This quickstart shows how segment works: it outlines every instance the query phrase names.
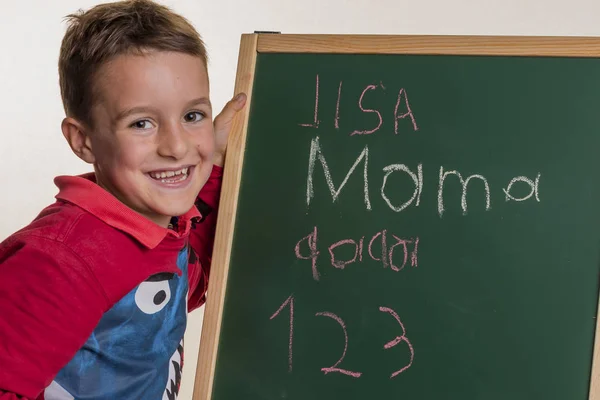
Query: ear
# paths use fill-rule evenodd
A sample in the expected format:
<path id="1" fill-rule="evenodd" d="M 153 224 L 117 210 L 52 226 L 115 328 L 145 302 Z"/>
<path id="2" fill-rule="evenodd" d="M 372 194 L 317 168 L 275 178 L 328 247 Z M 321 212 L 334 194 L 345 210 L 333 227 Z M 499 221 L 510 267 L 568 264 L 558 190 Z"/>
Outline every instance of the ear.
<path id="1" fill-rule="evenodd" d="M 95 161 L 95 157 L 92 150 L 91 140 L 88 134 L 88 131 L 84 125 L 80 122 L 70 117 L 63 119 L 61 126 L 62 131 L 65 138 L 69 144 L 73 152 L 81 159 L 89 164 L 93 164 Z"/>

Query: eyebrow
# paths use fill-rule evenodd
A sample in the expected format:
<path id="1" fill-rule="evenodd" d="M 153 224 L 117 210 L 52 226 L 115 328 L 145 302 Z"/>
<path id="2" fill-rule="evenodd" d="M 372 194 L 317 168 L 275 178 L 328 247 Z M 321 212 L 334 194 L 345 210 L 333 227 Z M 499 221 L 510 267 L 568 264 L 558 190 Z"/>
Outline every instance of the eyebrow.
<path id="1" fill-rule="evenodd" d="M 146 113 L 150 112 L 155 111 L 155 108 L 147 106 L 138 106 L 140 107 L 135 107 L 121 111 L 116 117 L 116 121 L 120 121 L 133 114 L 142 113 Z M 186 105 L 186 109 L 195 105 L 206 105 L 212 109 L 212 105 L 209 98 L 205 97 L 201 97 L 189 101 Z"/>
<path id="2" fill-rule="evenodd" d="M 139 107 L 135 107 L 121 111 L 117 116 L 115 120 L 120 121 L 133 114 L 140 113 L 146 113 L 150 112 L 154 110 L 152 107 L 141 106 Z"/>
<path id="3" fill-rule="evenodd" d="M 187 103 L 187 104 L 186 108 L 195 105 L 199 105 L 201 104 L 206 105 L 212 109 L 212 105 L 210 99 L 206 97 L 200 97 L 202 98 L 198 98 L 194 99 Z"/>

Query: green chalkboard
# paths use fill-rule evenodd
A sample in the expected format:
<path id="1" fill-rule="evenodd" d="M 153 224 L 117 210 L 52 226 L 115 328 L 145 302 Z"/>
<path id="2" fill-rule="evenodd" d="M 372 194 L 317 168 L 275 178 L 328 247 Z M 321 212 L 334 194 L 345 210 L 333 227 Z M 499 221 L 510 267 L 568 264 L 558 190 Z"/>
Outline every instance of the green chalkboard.
<path id="1" fill-rule="evenodd" d="M 600 253 L 600 58 L 402 55 L 259 54 L 257 58 L 236 221 L 212 394 L 214 400 L 313 399 L 583 400 L 588 398 L 597 312 Z"/>

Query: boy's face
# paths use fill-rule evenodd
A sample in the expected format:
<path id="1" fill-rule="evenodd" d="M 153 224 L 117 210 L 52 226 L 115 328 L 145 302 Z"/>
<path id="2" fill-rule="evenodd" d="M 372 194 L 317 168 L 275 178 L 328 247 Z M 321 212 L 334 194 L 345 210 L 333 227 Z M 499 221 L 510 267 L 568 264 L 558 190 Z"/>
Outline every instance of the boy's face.
<path id="1" fill-rule="evenodd" d="M 89 137 L 94 157 L 94 165 L 98 183 L 129 207 L 160 225 L 167 227 L 170 217 L 182 215 L 191 209 L 198 193 L 210 175 L 215 147 L 207 70 L 201 58 L 180 53 L 155 51 L 142 55 L 122 55 L 101 67 L 95 79 L 96 98 L 92 112 L 94 128 Z"/>

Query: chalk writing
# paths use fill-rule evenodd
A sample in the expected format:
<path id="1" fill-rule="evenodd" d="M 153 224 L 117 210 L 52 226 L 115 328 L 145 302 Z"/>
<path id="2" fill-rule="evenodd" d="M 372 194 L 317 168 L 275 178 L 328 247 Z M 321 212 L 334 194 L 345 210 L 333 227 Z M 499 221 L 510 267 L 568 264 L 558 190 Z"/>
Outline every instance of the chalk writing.
<path id="1" fill-rule="evenodd" d="M 419 207 L 423 184 L 423 175 L 422 164 L 418 164 L 418 175 L 414 173 L 404 164 L 393 164 L 383 168 L 383 171 L 386 172 L 383 179 L 383 183 L 381 189 L 381 196 L 391 209 L 396 212 L 400 212 L 411 205 L 416 200 L 415 206 Z M 385 189 L 389 176 L 395 171 L 401 171 L 407 173 L 412 179 L 415 185 L 415 189 L 411 198 L 400 206 L 394 206 L 386 194 Z"/>
<path id="2" fill-rule="evenodd" d="M 418 266 L 418 262 L 417 253 L 419 242 L 419 237 L 416 237 L 415 241 L 414 242 L 414 248 L 412 252 L 411 253 L 411 265 L 412 267 L 416 267 Z"/>
<path id="3" fill-rule="evenodd" d="M 349 339 L 348 330 L 343 319 L 334 313 L 327 311 L 322 312 L 318 312 L 314 315 L 320 317 L 326 317 L 332 319 L 337 322 L 342 329 L 344 340 L 343 352 L 340 358 L 330 367 L 325 367 L 319 369 L 326 375 L 332 373 L 338 373 L 356 378 L 360 378 L 363 374 L 362 372 L 352 371 L 339 367 L 344 360 L 348 351 Z M 381 306 L 378 311 L 390 314 L 398 323 L 401 329 L 401 335 L 388 342 L 383 346 L 385 350 L 393 348 L 401 343 L 406 343 L 410 352 L 410 360 L 406 365 L 391 374 L 390 379 L 395 377 L 409 369 L 413 364 L 415 353 L 413 345 L 406 335 L 406 329 L 398 314 L 391 308 Z M 291 294 L 270 318 L 271 320 L 278 316 L 287 305 L 290 310 L 289 337 L 288 364 L 288 372 L 292 373 L 293 348 L 294 316 L 294 298 Z"/>
<path id="4" fill-rule="evenodd" d="M 289 309 L 290 309 L 289 313 L 290 317 L 289 322 L 289 339 L 288 362 L 288 368 L 289 372 L 292 372 L 293 356 L 293 342 L 294 324 L 293 326 L 294 318 L 294 300 L 293 295 L 290 295 L 279 308 L 270 318 L 270 320 L 274 319 L 285 307 L 289 305 Z"/>
<path id="5" fill-rule="evenodd" d="M 392 235 L 396 242 L 388 249 L 387 245 L 388 241 L 388 232 L 384 229 L 373 236 L 369 242 L 368 249 L 369 256 L 376 261 L 381 261 L 384 268 L 391 267 L 392 270 L 398 272 L 404 268 L 408 260 L 409 250 L 407 245 L 413 244 L 413 248 L 410 253 L 411 267 L 418 267 L 418 262 L 417 258 L 419 238 L 413 239 L 403 239 L 399 238 L 395 235 Z M 394 248 L 399 245 L 403 245 L 403 263 L 399 267 L 394 264 Z M 380 246 L 381 252 L 381 258 L 375 257 L 372 252 L 372 248 L 374 241 L 379 238 L 381 238 Z"/>
<path id="6" fill-rule="evenodd" d="M 530 199 L 534 194 L 537 201 L 540 202 L 539 195 L 539 183 L 541 175 L 538 172 L 535 182 L 525 176 L 521 176 L 513 178 L 510 182 L 507 188 L 503 190 L 506 195 L 506 202 L 511 200 L 520 202 Z M 513 185 L 518 182 L 523 182 L 529 185 L 531 189 L 530 193 L 527 196 L 520 198 L 513 197 L 510 193 Z"/>
<path id="7" fill-rule="evenodd" d="M 386 307 L 381 307 L 378 309 L 382 312 L 385 312 L 391 314 L 401 327 L 402 331 L 402 335 L 397 337 L 391 341 L 384 345 L 384 349 L 390 349 L 403 342 L 407 344 L 409 348 L 411 354 L 409 363 L 405 366 L 391 374 L 390 379 L 395 377 L 405 371 L 412 366 L 414 358 L 414 349 L 410 341 L 406 336 L 406 330 L 397 313 L 393 309 Z"/>
<path id="8" fill-rule="evenodd" d="M 312 273 L 314 280 L 319 281 L 320 275 L 317 269 L 316 263 L 319 252 L 317 249 L 317 228 L 315 225 L 313 232 L 299 241 L 295 247 L 295 254 L 298 259 L 303 259 L 308 260 L 309 258 L 312 262 Z M 310 250 L 310 254 L 307 256 L 303 256 L 300 252 L 300 244 L 305 241 L 306 241 Z"/>
<path id="9" fill-rule="evenodd" d="M 306 196 L 307 200 L 307 206 L 309 206 L 312 198 L 314 197 L 313 178 L 316 160 L 318 158 L 322 166 L 326 181 L 334 202 L 336 201 L 339 196 L 341 191 L 356 168 L 364 158 L 363 180 L 364 178 L 364 201 L 367 209 L 370 210 L 371 206 L 368 189 L 368 180 L 367 171 L 369 154 L 368 151 L 368 147 L 366 147 L 356 160 L 346 175 L 340 186 L 336 189 L 327 163 L 321 149 L 319 137 L 312 139 L 310 151 L 308 171 Z"/>
<path id="10" fill-rule="evenodd" d="M 410 104 L 407 92 L 405 88 L 400 88 L 398 92 L 397 99 L 393 109 L 394 113 L 394 132 L 397 136 L 400 130 L 399 121 L 407 118 L 410 119 L 413 131 L 418 131 L 419 129 L 415 116 Z M 350 136 L 361 135 L 366 135 L 374 133 L 380 129 L 384 121 L 380 109 L 374 108 L 365 108 L 363 101 L 367 92 L 375 90 L 379 87 L 386 91 L 384 84 L 380 81 L 379 85 L 368 84 L 360 93 L 358 100 L 358 107 L 362 113 L 374 113 L 378 119 L 378 123 L 376 127 L 368 130 L 352 130 L 349 134 Z M 297 125 L 310 128 L 319 129 L 320 125 L 319 112 L 319 94 L 320 87 L 319 74 L 316 75 L 314 110 L 313 123 L 301 123 Z M 338 86 L 335 110 L 334 127 L 339 130 L 340 122 L 340 106 L 342 95 L 342 81 L 340 81 Z"/>
<path id="11" fill-rule="evenodd" d="M 355 372 L 343 369 L 337 367 L 343 360 L 345 358 L 348 346 L 348 336 L 345 324 L 343 320 L 338 316 L 330 312 L 321 312 L 314 314 L 317 316 L 323 316 L 328 317 L 335 320 L 341 327 L 343 331 L 345 340 L 343 353 L 339 360 L 331 367 L 320 369 L 326 374 L 333 372 L 338 372 L 345 375 L 351 376 L 355 378 L 358 378 L 363 374 L 359 372 Z"/>
<path id="12" fill-rule="evenodd" d="M 338 91 L 338 96 L 336 105 L 336 109 L 335 120 L 334 125 L 336 129 L 339 129 L 339 120 L 340 112 L 339 112 L 341 96 L 342 88 L 342 81 L 340 81 Z"/>
<path id="13" fill-rule="evenodd" d="M 353 131 L 350 135 L 352 136 L 358 134 L 362 134 L 366 135 L 371 134 L 379 130 L 382 125 L 383 121 L 381 114 L 378 110 L 368 109 L 364 108 L 363 103 L 363 99 L 367 91 L 376 89 L 378 87 L 374 85 L 368 85 L 363 91 L 359 99 L 359 107 L 363 112 L 368 113 L 376 113 L 379 121 L 377 126 L 370 130 L 357 130 Z"/>
<path id="14" fill-rule="evenodd" d="M 411 265 L 416 268 L 417 264 L 417 255 L 419 238 L 415 239 L 417 241 L 402 239 L 394 235 L 392 235 L 397 242 L 390 248 L 389 253 L 389 261 L 391 269 L 397 272 L 401 271 L 405 266 L 408 260 L 408 253 L 409 253 L 407 245 L 414 243 L 414 247 L 411 256 Z M 394 248 L 399 245 L 403 245 L 403 262 L 401 266 L 395 266 L 393 262 L 393 254 Z"/>
<path id="15" fill-rule="evenodd" d="M 359 250 L 359 261 L 362 261 L 363 259 L 363 250 L 364 238 L 366 237 L 362 236 L 359 242 L 359 247 L 358 252 Z"/>
<path id="16" fill-rule="evenodd" d="M 350 239 L 346 239 L 337 242 L 331 245 L 328 249 L 331 257 L 331 264 L 336 268 L 340 269 L 344 269 L 346 265 L 355 262 L 359 252 L 359 246 L 354 240 Z M 346 244 L 349 244 L 355 246 L 354 257 L 350 260 L 344 261 L 336 260 L 334 253 L 334 249 L 341 246 Z"/>
<path id="17" fill-rule="evenodd" d="M 395 235 L 388 236 L 388 231 L 385 229 L 374 234 L 369 240 L 367 248 L 367 253 L 371 260 L 381 262 L 384 269 L 389 267 L 393 271 L 398 272 L 404 269 L 408 265 L 414 267 L 418 267 L 418 252 L 419 238 L 401 238 Z M 335 242 L 327 247 L 330 257 L 330 262 L 331 266 L 337 269 L 343 270 L 349 265 L 358 262 L 363 262 L 364 244 L 365 235 L 358 240 L 347 238 Z M 315 226 L 310 234 L 299 240 L 296 244 L 294 250 L 296 257 L 303 260 L 311 260 L 311 265 L 313 280 L 320 281 L 320 274 L 318 270 L 318 259 L 320 254 L 317 237 L 318 228 Z M 347 259 L 343 259 L 339 256 L 340 250 L 344 247 L 350 247 L 352 256 Z M 401 246 L 401 264 L 395 261 L 395 251 L 397 246 Z M 381 252 L 376 255 L 374 254 L 373 246 L 377 239 L 380 239 L 379 247 Z M 388 244 L 390 239 L 395 242 L 389 247 Z M 301 250 L 308 246 L 308 252 Z"/>
<path id="18" fill-rule="evenodd" d="M 419 207 L 424 187 L 424 166 L 420 163 L 416 167 L 416 172 L 404 164 L 391 164 L 383 168 L 383 176 L 380 194 L 385 203 L 393 212 L 402 212 L 411 206 Z M 363 201 L 367 210 L 372 211 L 370 195 L 369 172 L 369 147 L 365 146 L 349 169 L 340 185 L 336 188 L 318 136 L 311 140 L 308 168 L 306 199 L 307 206 L 309 207 L 315 195 L 314 181 L 315 165 L 318 159 L 322 167 L 326 182 L 334 203 L 339 199 L 342 190 L 360 163 L 363 162 Z M 468 208 L 467 195 L 472 180 L 477 180 L 483 183 L 485 207 L 486 212 L 491 209 L 491 190 L 489 182 L 483 175 L 473 174 L 465 178 L 458 170 L 446 170 L 442 165 L 439 169 L 439 176 L 437 192 L 437 212 L 442 218 L 446 210 L 445 206 L 444 191 L 448 178 L 452 175 L 457 177 L 462 187 L 462 192 L 460 202 L 463 215 L 467 215 Z M 511 200 L 521 202 L 529 199 L 533 196 L 540 203 L 539 190 L 540 174 L 539 172 L 535 181 L 524 176 L 520 176 L 512 179 L 504 191 L 507 201 Z M 393 201 L 388 193 L 389 179 L 393 173 L 405 173 L 410 177 L 414 185 L 414 189 L 410 198 L 403 203 L 397 200 Z M 526 197 L 516 198 L 510 194 L 513 187 L 518 182 L 527 183 L 532 189 Z"/>
<path id="19" fill-rule="evenodd" d="M 310 124 L 303 123 L 298 125 L 305 127 L 318 128 L 320 122 L 318 118 L 319 102 L 319 75 L 316 75 L 315 99 L 314 112 L 313 122 Z"/>
<path id="20" fill-rule="evenodd" d="M 383 263 L 383 267 L 385 268 L 390 265 L 387 256 L 387 230 L 384 229 L 373 236 L 369 242 L 368 249 L 369 256 L 376 261 L 380 261 Z M 373 255 L 372 250 L 372 246 L 375 240 L 381 236 L 381 258 L 377 258 Z"/>
<path id="21" fill-rule="evenodd" d="M 444 212 L 443 192 L 445 179 L 449 175 L 456 175 L 460 181 L 462 185 L 461 207 L 464 215 L 467 215 L 467 188 L 471 179 L 479 179 L 483 182 L 485 189 L 486 211 L 490 209 L 490 188 L 487 179 L 480 175 L 471 175 L 465 181 L 459 172 L 454 170 L 452 171 L 444 171 L 444 167 L 440 167 L 438 193 L 438 211 L 440 216 L 442 216 Z"/>
<path id="22" fill-rule="evenodd" d="M 414 116 L 409 103 L 408 96 L 405 89 L 401 88 L 398 94 L 397 101 L 394 112 L 395 134 L 398 134 L 399 128 L 398 120 L 406 118 L 408 116 L 410 117 L 414 130 L 417 131 L 418 127 Z M 399 114 L 399 110 L 403 93 L 404 95 L 404 100 L 406 112 L 402 114 Z"/>

